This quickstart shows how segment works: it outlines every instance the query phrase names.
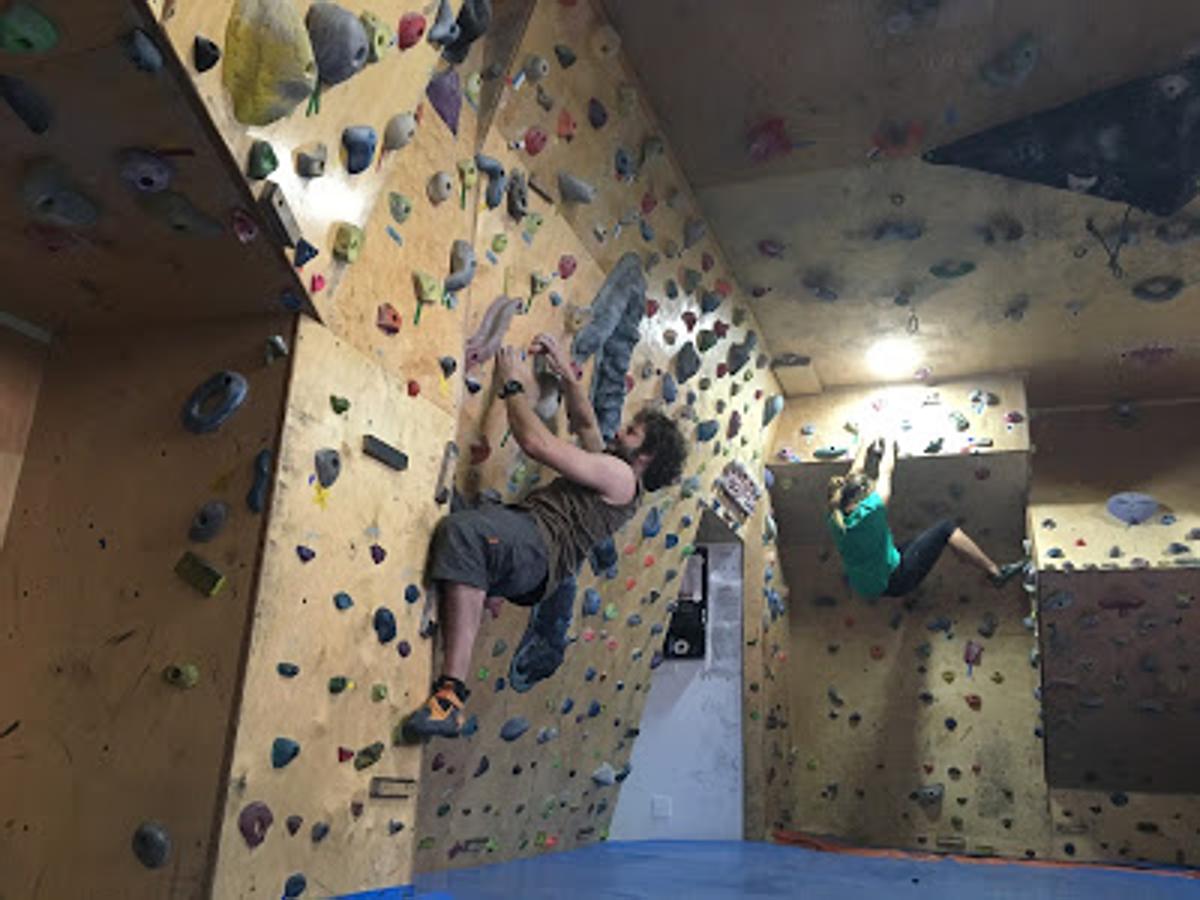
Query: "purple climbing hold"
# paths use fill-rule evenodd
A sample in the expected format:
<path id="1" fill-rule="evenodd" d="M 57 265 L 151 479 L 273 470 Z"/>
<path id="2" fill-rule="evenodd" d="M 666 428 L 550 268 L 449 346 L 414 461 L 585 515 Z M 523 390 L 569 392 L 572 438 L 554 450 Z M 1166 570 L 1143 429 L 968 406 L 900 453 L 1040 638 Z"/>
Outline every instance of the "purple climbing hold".
<path id="1" fill-rule="evenodd" d="M 296 552 L 298 557 L 302 563 L 307 563 L 313 559 L 316 555 L 315 551 L 304 545 L 296 545 Z"/>
<path id="2" fill-rule="evenodd" d="M 266 804 L 260 801 L 255 801 L 243 808 L 238 817 L 238 827 L 248 847 L 252 850 L 262 844 L 274 820 L 272 812 Z"/>
<path id="3" fill-rule="evenodd" d="M 303 817 L 299 815 L 289 815 L 285 821 L 285 827 L 289 835 L 293 836 L 298 833 L 303 823 Z"/>
<path id="4" fill-rule="evenodd" d="M 426 95 L 434 109 L 453 135 L 457 137 L 463 97 L 458 69 L 451 68 L 434 76 L 427 86 Z"/>
<path id="5" fill-rule="evenodd" d="M 516 740 L 526 732 L 530 726 L 528 720 L 523 717 L 518 716 L 512 718 L 505 722 L 500 731 L 500 737 L 507 742 L 511 742 Z"/>
<path id="6" fill-rule="evenodd" d="M 377 565 L 381 564 L 386 559 L 387 553 L 383 547 L 377 544 L 372 544 L 370 547 L 370 554 L 373 562 Z"/>
<path id="7" fill-rule="evenodd" d="M 602 103 L 598 99 L 594 97 L 590 99 L 587 112 L 588 120 L 592 127 L 597 130 L 603 127 L 608 121 L 608 114 L 606 109 Z"/>
<path id="8" fill-rule="evenodd" d="M 411 654 L 412 648 L 410 643 L 406 640 L 401 640 L 397 646 L 397 651 L 400 657 L 406 658 Z"/>
<path id="9" fill-rule="evenodd" d="M 1158 510 L 1159 502 L 1149 495 L 1133 492 L 1123 492 L 1111 496 L 1108 500 L 1106 506 L 1109 513 L 1129 525 L 1136 525 L 1149 520 Z"/>

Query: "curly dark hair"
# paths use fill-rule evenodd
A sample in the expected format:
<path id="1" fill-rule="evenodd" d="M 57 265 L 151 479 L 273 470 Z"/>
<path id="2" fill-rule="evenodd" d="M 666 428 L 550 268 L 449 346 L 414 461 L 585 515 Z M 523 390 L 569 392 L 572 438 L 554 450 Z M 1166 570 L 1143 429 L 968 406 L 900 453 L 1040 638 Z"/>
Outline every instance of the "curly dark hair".
<path id="1" fill-rule="evenodd" d="M 652 457 L 642 476 L 642 483 L 647 491 L 653 492 L 674 482 L 680 477 L 688 452 L 686 442 L 676 423 L 660 412 L 648 408 L 635 415 L 634 422 L 642 426 L 644 438 L 639 451 Z"/>

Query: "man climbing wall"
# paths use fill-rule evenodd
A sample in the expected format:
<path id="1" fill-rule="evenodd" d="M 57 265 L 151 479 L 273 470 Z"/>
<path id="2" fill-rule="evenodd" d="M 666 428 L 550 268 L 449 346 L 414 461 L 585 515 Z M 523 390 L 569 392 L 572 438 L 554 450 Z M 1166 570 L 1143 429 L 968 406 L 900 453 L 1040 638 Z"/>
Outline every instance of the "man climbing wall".
<path id="1" fill-rule="evenodd" d="M 537 387 L 528 366 L 515 348 L 506 346 L 497 353 L 494 376 L 498 396 L 505 400 L 510 429 L 521 450 L 532 459 L 557 471 L 561 476 L 515 505 L 487 504 L 479 508 L 453 513 L 438 524 L 431 546 L 429 577 L 437 584 L 442 607 L 444 652 L 441 675 L 430 698 L 406 720 L 404 734 L 412 741 L 432 736 L 457 737 L 462 728 L 468 692 L 464 684 L 485 601 L 501 599 L 531 607 L 552 595 L 561 582 L 574 575 L 594 545 L 614 535 L 635 513 L 645 492 L 654 492 L 678 479 L 688 450 L 676 424 L 661 413 L 645 410 L 633 417 L 607 446 L 582 384 L 568 359 L 553 338 L 542 333 L 531 343 L 530 354 L 545 356 L 550 368 L 563 382 L 570 430 L 578 437 L 579 447 L 554 435 L 538 417 L 529 398 Z"/>

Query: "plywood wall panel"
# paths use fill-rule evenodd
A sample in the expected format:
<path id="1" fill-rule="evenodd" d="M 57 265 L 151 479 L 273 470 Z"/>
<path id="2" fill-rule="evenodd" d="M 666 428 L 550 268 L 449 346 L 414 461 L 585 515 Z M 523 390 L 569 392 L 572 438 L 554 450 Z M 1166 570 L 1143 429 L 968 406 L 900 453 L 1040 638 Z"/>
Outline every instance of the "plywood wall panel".
<path id="1" fill-rule="evenodd" d="M 6 330 L 0 330 L 0 409 L 3 413 L 0 417 L 0 547 L 4 546 L 7 527 L 24 460 L 26 444 L 33 421 L 47 353 L 45 346 L 19 334 Z"/>

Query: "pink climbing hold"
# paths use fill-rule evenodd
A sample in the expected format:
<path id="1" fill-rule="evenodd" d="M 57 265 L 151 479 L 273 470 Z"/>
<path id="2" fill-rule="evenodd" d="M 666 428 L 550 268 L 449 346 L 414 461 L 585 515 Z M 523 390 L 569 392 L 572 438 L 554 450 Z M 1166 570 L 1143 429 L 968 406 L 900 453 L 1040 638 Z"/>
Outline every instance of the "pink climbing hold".
<path id="1" fill-rule="evenodd" d="M 575 120 L 565 108 L 560 111 L 557 126 L 557 134 L 559 138 L 568 142 L 572 140 L 576 133 L 577 129 L 577 124 Z"/>
<path id="2" fill-rule="evenodd" d="M 417 397 L 420 393 L 420 385 L 418 381 L 414 380 L 409 380 L 407 383 L 407 393 L 409 397 Z"/>
<path id="3" fill-rule="evenodd" d="M 657 300 L 651 299 L 647 299 L 646 304 L 646 312 L 645 314 L 647 318 L 652 318 L 659 311 L 659 304 Z"/>
<path id="4" fill-rule="evenodd" d="M 318 273 L 313 275 L 310 282 L 310 288 L 312 293 L 320 293 L 325 287 L 327 282 L 324 276 Z"/>
<path id="5" fill-rule="evenodd" d="M 641 211 L 643 216 L 648 216 L 654 211 L 657 206 L 658 201 L 652 191 L 647 190 L 644 194 L 641 200 Z"/>
<path id="6" fill-rule="evenodd" d="M 718 279 L 714 286 L 714 291 L 724 298 L 728 298 L 732 292 L 732 286 L 729 281 L 722 279 Z"/>
<path id="7" fill-rule="evenodd" d="M 405 14 L 399 21 L 398 34 L 398 46 L 401 51 L 409 49 L 416 45 L 424 35 L 426 27 L 426 19 L 422 14 L 413 12 Z"/>
<path id="8" fill-rule="evenodd" d="M 759 253 L 764 256 L 770 258 L 778 258 L 782 257 L 785 247 L 780 241 L 770 238 L 766 238 L 758 241 L 757 246 Z"/>
<path id="9" fill-rule="evenodd" d="M 789 154 L 794 146 L 787 133 L 785 121 L 780 117 L 770 117 L 751 127 L 747 134 L 747 152 L 753 162 L 764 163 Z"/>
<path id="10" fill-rule="evenodd" d="M 354 758 L 355 754 L 354 750 L 344 747 L 337 747 L 337 757 L 339 763 L 344 763 Z"/>
<path id="11" fill-rule="evenodd" d="M 577 262 L 574 256 L 569 254 L 565 254 L 560 257 L 558 264 L 558 272 L 561 278 L 565 280 L 571 278 L 577 268 Z"/>
<path id="12" fill-rule="evenodd" d="M 695 312 L 689 310 L 682 313 L 682 318 L 689 332 L 693 331 L 697 322 L 698 318 Z"/>
<path id="13" fill-rule="evenodd" d="M 609 638 L 605 644 L 606 648 L 610 651 L 614 651 L 618 649 L 619 643 L 616 638 Z"/>
<path id="14" fill-rule="evenodd" d="M 645 568 L 651 568 L 655 563 L 655 558 L 652 554 L 648 554 L 643 560 L 643 564 Z"/>
<path id="15" fill-rule="evenodd" d="M 596 637 L 596 633 L 591 627 L 583 630 L 581 636 L 584 641 L 589 643 L 594 641 Z"/>
<path id="16" fill-rule="evenodd" d="M 625 393 L 627 394 L 632 393 L 635 387 L 635 382 L 633 376 L 627 373 L 625 376 Z"/>
<path id="17" fill-rule="evenodd" d="M 973 640 L 969 640 L 966 645 L 964 652 L 964 661 L 970 668 L 979 665 L 981 661 L 984 648 L 979 644 Z"/>
<path id="18" fill-rule="evenodd" d="M 706 251 L 702 254 L 701 261 L 701 267 L 704 272 L 709 272 L 715 266 L 715 260 L 711 253 Z"/>
<path id="19" fill-rule="evenodd" d="M 538 156 L 546 146 L 548 139 L 546 132 L 537 126 L 531 126 L 526 132 L 524 138 L 524 146 L 527 153 L 531 156 Z"/>

